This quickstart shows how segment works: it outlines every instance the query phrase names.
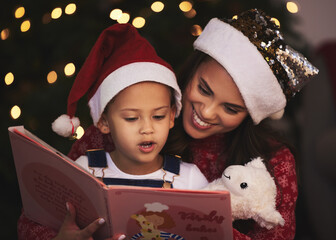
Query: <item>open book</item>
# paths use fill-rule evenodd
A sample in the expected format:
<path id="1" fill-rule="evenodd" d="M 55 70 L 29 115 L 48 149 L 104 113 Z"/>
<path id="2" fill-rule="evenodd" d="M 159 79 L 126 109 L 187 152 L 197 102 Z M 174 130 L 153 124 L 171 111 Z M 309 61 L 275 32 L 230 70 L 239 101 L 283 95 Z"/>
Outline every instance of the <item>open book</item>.
<path id="1" fill-rule="evenodd" d="M 107 221 L 95 234 L 95 239 L 103 239 L 111 236 L 115 233 L 125 233 L 128 239 L 182 239 L 195 240 L 232 239 L 232 225 L 230 201 L 229 193 L 224 191 L 203 191 L 167 189 L 142 187 L 112 186 L 107 186 L 89 173 L 84 170 L 73 161 L 32 134 L 21 126 L 8 128 L 23 205 L 27 217 L 34 221 L 58 230 L 63 222 L 66 213 L 65 202 L 70 201 L 76 208 L 77 214 L 76 219 L 78 226 L 84 227 L 99 217 L 103 217 Z"/>

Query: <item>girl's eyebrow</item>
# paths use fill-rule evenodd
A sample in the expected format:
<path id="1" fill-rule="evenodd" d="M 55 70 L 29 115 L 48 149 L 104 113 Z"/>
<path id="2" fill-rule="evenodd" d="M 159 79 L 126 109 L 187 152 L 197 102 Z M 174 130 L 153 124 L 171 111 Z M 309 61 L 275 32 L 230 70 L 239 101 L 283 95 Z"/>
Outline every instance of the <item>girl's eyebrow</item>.
<path id="1" fill-rule="evenodd" d="M 139 111 L 142 109 L 130 108 L 124 108 L 126 109 L 121 109 L 121 111 L 132 111 L 137 112 L 135 111 Z M 157 111 L 161 109 L 165 109 L 171 107 L 167 105 L 168 106 L 164 105 L 166 106 L 161 106 L 159 107 L 154 109 L 154 111 Z"/>
<path id="2" fill-rule="evenodd" d="M 212 90 L 206 81 L 201 77 L 200 78 L 200 82 L 203 84 L 207 91 L 209 91 L 211 94 L 212 96 L 214 94 Z"/>

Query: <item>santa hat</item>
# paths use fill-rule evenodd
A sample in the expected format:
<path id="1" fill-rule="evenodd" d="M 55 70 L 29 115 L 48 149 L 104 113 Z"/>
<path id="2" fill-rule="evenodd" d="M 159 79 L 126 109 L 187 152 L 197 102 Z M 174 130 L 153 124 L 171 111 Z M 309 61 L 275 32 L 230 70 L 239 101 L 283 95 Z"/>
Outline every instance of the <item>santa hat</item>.
<path id="1" fill-rule="evenodd" d="M 177 83 L 175 75 L 170 65 L 158 56 L 152 46 L 145 38 L 141 37 L 135 28 L 129 24 L 115 24 L 102 32 L 77 76 L 68 97 L 67 114 L 61 116 L 53 122 L 52 129 L 60 135 L 65 137 L 73 135 L 80 123 L 75 116 L 77 101 L 87 93 L 90 111 L 93 122 L 96 125 L 109 101 L 121 91 L 127 87 L 140 82 L 151 81 L 166 85 L 174 89 L 175 104 L 177 109 L 176 116 L 178 116 L 181 109 L 181 93 Z"/>
<path id="2" fill-rule="evenodd" d="M 303 56 L 285 43 L 277 25 L 263 12 L 257 9 L 253 9 L 242 13 L 236 18 L 228 20 L 220 20 L 216 18 L 212 19 L 206 26 L 204 30 L 194 43 L 194 48 L 209 55 L 222 65 L 226 69 L 233 79 L 239 89 L 249 113 L 255 124 L 268 117 L 278 119 L 282 117 L 287 101 L 295 95 L 311 77 L 317 74 L 318 70 Z"/>

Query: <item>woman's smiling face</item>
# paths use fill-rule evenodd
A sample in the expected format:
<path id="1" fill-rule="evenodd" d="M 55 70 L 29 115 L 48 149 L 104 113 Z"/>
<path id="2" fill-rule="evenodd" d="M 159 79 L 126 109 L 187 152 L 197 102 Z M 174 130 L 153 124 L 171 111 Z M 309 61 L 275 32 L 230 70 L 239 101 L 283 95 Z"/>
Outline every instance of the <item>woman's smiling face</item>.
<path id="1" fill-rule="evenodd" d="M 244 101 L 240 93 L 238 88 L 229 74 L 218 62 L 212 59 L 210 59 L 200 64 L 183 95 L 183 125 L 185 130 L 192 138 L 201 139 L 216 134 L 229 132 L 238 127 L 248 114 Z"/>

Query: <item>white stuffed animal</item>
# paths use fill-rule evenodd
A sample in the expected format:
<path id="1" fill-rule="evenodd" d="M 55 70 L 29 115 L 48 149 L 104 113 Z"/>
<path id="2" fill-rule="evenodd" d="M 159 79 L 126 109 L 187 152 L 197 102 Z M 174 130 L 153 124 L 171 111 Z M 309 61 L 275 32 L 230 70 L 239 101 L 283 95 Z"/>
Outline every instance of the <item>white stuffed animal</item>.
<path id="1" fill-rule="evenodd" d="M 240 219 L 253 219 L 261 226 L 270 229 L 279 224 L 283 226 L 285 221 L 275 207 L 276 199 L 276 186 L 273 179 L 267 170 L 261 158 L 259 157 L 252 160 L 243 166 L 241 165 L 233 165 L 226 168 L 223 173 L 222 177 L 211 182 L 205 189 L 208 190 L 225 190 L 230 192 L 232 213 L 233 220 Z"/>

